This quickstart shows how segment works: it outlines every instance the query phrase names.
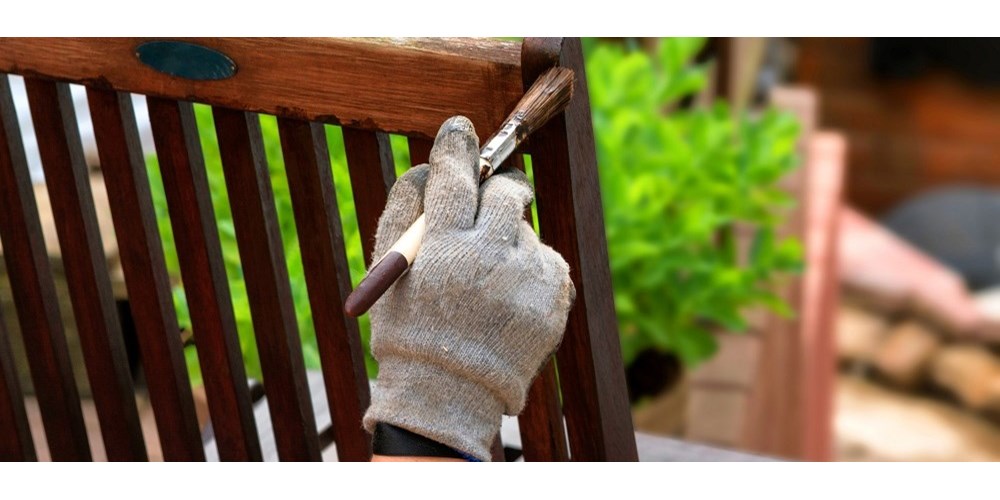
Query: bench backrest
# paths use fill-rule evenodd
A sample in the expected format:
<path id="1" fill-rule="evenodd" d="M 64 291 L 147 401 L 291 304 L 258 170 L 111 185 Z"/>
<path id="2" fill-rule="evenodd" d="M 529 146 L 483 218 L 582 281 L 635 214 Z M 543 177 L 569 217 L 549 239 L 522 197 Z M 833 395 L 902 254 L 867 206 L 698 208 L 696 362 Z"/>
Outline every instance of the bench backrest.
<path id="1" fill-rule="evenodd" d="M 72 369 L 58 303 L 6 73 L 24 76 L 83 356 L 109 460 L 146 460 L 147 454 L 136 405 L 68 83 L 85 85 L 149 395 L 165 460 L 204 460 L 204 453 L 148 179 L 129 93 L 145 95 L 214 433 L 222 460 L 256 460 L 261 453 L 192 103 L 211 104 L 278 455 L 283 460 L 319 460 L 320 441 L 307 384 L 299 332 L 257 113 L 276 115 L 332 423 L 340 460 L 368 460 L 371 442 L 359 424 L 370 397 L 357 321 L 344 315 L 341 307 L 351 284 L 323 125 L 341 125 L 364 255 L 370 260 L 376 224 L 395 174 L 387 133 L 406 135 L 414 164 L 426 161 L 436 129 L 449 115 L 468 115 L 481 135 L 491 134 L 538 74 L 556 64 L 576 70 L 576 96 L 566 112 L 534 135 L 530 142 L 541 236 L 568 260 L 578 293 L 561 349 L 533 386 L 520 425 L 527 460 L 633 460 L 636 456 L 614 311 L 587 89 L 580 43 L 578 39 L 527 39 L 522 43 L 485 40 L 187 39 L 193 46 L 149 45 L 145 39 L 0 39 L 0 238 L 50 454 L 55 460 L 89 460 L 91 455 Z M 0 333 L 0 458 L 32 460 L 36 457 L 6 337 Z"/>

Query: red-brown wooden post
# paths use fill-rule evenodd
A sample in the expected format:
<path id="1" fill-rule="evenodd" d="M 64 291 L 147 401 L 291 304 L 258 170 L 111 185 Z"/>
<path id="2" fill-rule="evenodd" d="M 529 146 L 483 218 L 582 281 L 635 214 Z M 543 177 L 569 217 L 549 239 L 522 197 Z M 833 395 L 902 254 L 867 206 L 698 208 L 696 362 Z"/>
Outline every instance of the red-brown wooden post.
<path id="1" fill-rule="evenodd" d="M 637 460 L 637 454 L 620 348 L 611 281 L 587 84 L 580 39 L 528 39 L 522 45 L 522 72 L 539 73 L 549 67 L 559 65 L 574 69 L 576 76 L 575 96 L 563 115 L 555 117 L 532 137 L 532 162 L 536 188 L 540 232 L 544 241 L 552 246 L 568 261 L 577 293 L 575 305 L 571 311 L 564 340 L 557 355 L 572 460 Z"/>

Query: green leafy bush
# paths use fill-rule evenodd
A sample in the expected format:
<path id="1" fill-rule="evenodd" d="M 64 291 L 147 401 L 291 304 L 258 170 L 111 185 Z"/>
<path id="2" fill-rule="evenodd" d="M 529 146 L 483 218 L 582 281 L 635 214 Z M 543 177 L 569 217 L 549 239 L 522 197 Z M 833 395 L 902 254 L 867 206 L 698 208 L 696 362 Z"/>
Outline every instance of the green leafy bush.
<path id="1" fill-rule="evenodd" d="M 757 117 L 734 117 L 724 102 L 705 109 L 676 109 L 679 99 L 703 89 L 707 81 L 707 68 L 691 62 L 703 43 L 701 39 L 663 39 L 653 54 L 615 44 L 590 43 L 586 60 L 615 297 L 626 365 L 641 351 L 651 348 L 674 353 L 689 366 L 707 358 L 716 350 L 711 331 L 718 328 L 736 331 L 746 328 L 743 311 L 759 304 L 788 314 L 785 305 L 769 291 L 769 286 L 783 272 L 796 270 L 800 264 L 800 247 L 795 240 L 776 238 L 775 229 L 781 219 L 781 210 L 792 202 L 777 186 L 777 181 L 796 166 L 797 125 L 790 116 L 768 111 Z M 740 264 L 731 231 L 734 223 L 753 229 L 753 241 L 747 263 Z"/>

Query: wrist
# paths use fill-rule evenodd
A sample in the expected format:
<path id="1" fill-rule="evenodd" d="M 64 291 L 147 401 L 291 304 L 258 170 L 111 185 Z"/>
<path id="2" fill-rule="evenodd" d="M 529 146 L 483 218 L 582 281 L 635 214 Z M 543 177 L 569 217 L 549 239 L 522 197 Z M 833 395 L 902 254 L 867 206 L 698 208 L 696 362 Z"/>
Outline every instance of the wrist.
<path id="1" fill-rule="evenodd" d="M 378 423 L 389 424 L 420 435 L 478 460 L 487 461 L 491 460 L 490 447 L 499 429 L 503 410 L 502 402 L 484 386 L 450 371 L 436 364 L 420 360 L 389 357 L 380 360 L 379 376 L 373 387 L 372 402 L 364 418 L 365 429 L 373 433 Z"/>
<path id="2" fill-rule="evenodd" d="M 421 435 L 393 425 L 382 422 L 376 422 L 372 437 L 373 458 L 378 457 L 379 461 L 463 461 L 470 460 L 478 461 L 451 448 Z"/>

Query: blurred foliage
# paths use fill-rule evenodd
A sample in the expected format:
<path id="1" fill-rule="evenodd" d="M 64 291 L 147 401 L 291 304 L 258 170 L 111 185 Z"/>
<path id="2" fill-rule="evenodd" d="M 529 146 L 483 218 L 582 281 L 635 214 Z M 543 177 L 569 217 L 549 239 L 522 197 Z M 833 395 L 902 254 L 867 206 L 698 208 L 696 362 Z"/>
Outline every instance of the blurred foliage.
<path id="1" fill-rule="evenodd" d="M 674 353 L 689 366 L 710 357 L 716 348 L 712 330 L 742 331 L 747 327 L 743 312 L 754 306 L 765 306 L 786 315 L 791 312 L 768 288 L 784 272 L 796 271 L 801 264 L 801 248 L 796 240 L 776 238 L 775 231 L 792 200 L 776 186 L 779 179 L 796 167 L 797 124 L 791 116 L 767 110 L 758 117 L 734 116 L 723 101 L 706 108 L 679 109 L 679 100 L 703 89 L 708 82 L 708 66 L 693 63 L 704 39 L 668 38 L 649 52 L 621 44 L 587 41 L 586 61 L 615 297 L 625 361 L 627 365 L 642 351 L 650 348 Z M 735 224 L 752 230 L 752 245 L 745 265 L 739 261 L 733 230 Z"/>
<path id="2" fill-rule="evenodd" d="M 692 63 L 703 39 L 664 39 L 652 54 L 615 43 L 586 42 L 587 66 L 616 303 L 626 364 L 647 347 L 673 352 L 690 365 L 706 358 L 714 351 L 712 328 L 739 330 L 746 326 L 740 312 L 759 303 L 786 313 L 786 308 L 767 288 L 779 272 L 797 269 L 801 251 L 795 241 L 777 239 L 773 233 L 780 220 L 779 210 L 791 202 L 776 186 L 777 180 L 795 166 L 796 125 L 789 116 L 768 112 L 757 118 L 734 118 L 723 102 L 706 109 L 676 110 L 678 100 L 706 86 L 707 67 Z M 194 105 L 239 337 L 249 377 L 261 376 L 248 299 L 210 107 Z M 275 117 L 261 116 L 261 127 L 306 366 L 319 368 L 319 357 Z M 365 269 L 340 127 L 326 127 L 338 203 L 353 282 L 356 286 Z M 154 202 L 181 327 L 191 327 L 156 156 L 147 158 Z M 723 237 L 736 222 L 754 228 L 752 251 L 747 266 L 739 266 L 732 237 Z M 410 165 L 405 137 L 391 137 L 398 174 Z M 359 318 L 368 371 L 372 377 L 378 369 L 367 348 L 370 331 L 367 315 Z M 193 381 L 200 381 L 196 352 L 190 348 L 185 351 Z"/>

